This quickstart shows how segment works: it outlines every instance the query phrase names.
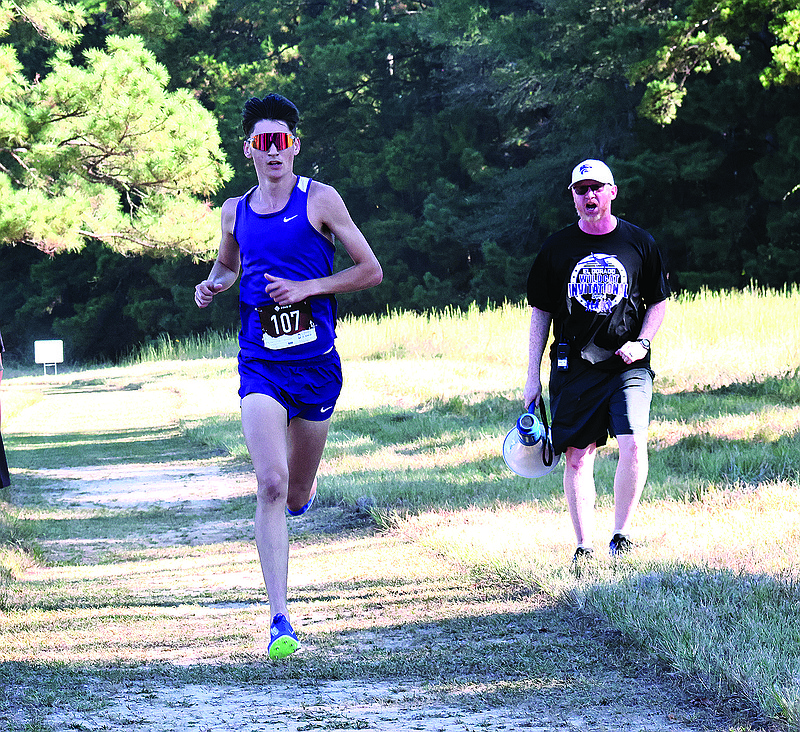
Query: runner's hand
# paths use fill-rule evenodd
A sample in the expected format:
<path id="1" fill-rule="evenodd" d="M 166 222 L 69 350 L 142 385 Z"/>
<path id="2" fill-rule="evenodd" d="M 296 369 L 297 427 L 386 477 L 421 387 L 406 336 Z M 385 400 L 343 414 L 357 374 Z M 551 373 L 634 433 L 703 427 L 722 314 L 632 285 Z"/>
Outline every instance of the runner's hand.
<path id="1" fill-rule="evenodd" d="M 264 274 L 265 278 L 269 281 L 265 289 L 266 294 L 278 305 L 288 305 L 297 303 L 306 299 L 311 293 L 308 285 L 308 281 L 295 281 L 273 276 L 269 274 Z"/>
<path id="2" fill-rule="evenodd" d="M 205 280 L 198 284 L 195 289 L 195 301 L 198 307 L 203 308 L 207 307 L 212 301 L 215 294 L 219 293 L 222 289 L 222 285 L 213 282 L 209 280 Z"/>

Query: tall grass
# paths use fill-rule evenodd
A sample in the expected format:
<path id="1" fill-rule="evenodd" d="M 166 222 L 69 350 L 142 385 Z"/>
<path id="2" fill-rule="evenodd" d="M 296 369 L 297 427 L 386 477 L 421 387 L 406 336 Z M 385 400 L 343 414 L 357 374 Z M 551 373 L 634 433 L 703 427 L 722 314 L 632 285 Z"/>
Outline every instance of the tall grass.
<path id="1" fill-rule="evenodd" d="M 800 287 L 794 285 L 779 291 L 751 287 L 740 291 L 685 293 L 671 300 L 664 323 L 654 343 L 653 363 L 661 391 L 678 391 L 721 386 L 783 375 L 800 366 L 800 328 L 796 327 L 800 310 Z M 343 316 L 339 321 L 337 347 L 345 361 L 439 359 L 521 369 L 527 366 L 529 308 L 523 304 L 508 303 L 492 308 L 471 307 L 463 311 L 451 307 L 435 314 L 393 311 L 378 316 Z M 212 332 L 179 340 L 163 335 L 131 356 L 125 363 L 204 358 L 233 358 L 238 351 L 235 333 Z"/>
<path id="2" fill-rule="evenodd" d="M 351 360 L 386 360 L 410 358 L 424 358 L 468 359 L 502 364 L 517 363 L 526 352 L 526 342 L 519 339 L 520 329 L 526 328 L 527 308 L 507 303 L 496 308 L 482 309 L 474 305 L 463 311 L 450 307 L 436 313 L 390 311 L 382 315 L 370 316 L 343 315 L 337 325 L 338 338 L 337 347 L 344 358 Z M 236 332 L 209 331 L 203 334 L 177 339 L 164 334 L 140 348 L 123 362 L 125 366 L 144 362 L 234 357 L 238 351 Z"/>
<path id="3" fill-rule="evenodd" d="M 745 290 L 715 293 L 707 291 L 679 296 L 670 306 L 666 320 L 659 332 L 655 348 L 655 369 L 661 376 L 661 390 L 687 390 L 760 380 L 768 376 L 779 376 L 795 370 L 800 364 L 800 329 L 797 324 L 800 313 L 800 287 L 794 285 L 779 291 L 750 288 Z"/>
<path id="4" fill-rule="evenodd" d="M 518 365 L 527 352 L 527 339 L 524 335 L 528 327 L 529 311 L 527 307 L 517 304 L 506 303 L 497 307 L 482 309 L 473 304 L 465 311 L 449 308 L 437 313 L 389 312 L 381 316 L 364 318 L 345 316 L 338 325 L 340 351 L 344 359 L 361 360 L 412 358 L 446 359 L 504 365 Z"/>
<path id="5" fill-rule="evenodd" d="M 700 566 L 658 565 L 651 571 L 629 571 L 615 581 L 601 583 L 590 592 L 590 601 L 641 647 L 656 655 L 693 682 L 705 695 L 726 700 L 784 722 L 791 729 L 800 729 L 800 608 L 800 580 L 796 577 L 777 577 Z"/>
<path id="6" fill-rule="evenodd" d="M 182 360 L 189 360 L 201 358 L 234 358 L 239 350 L 235 332 L 209 331 L 201 334 L 193 334 L 183 338 L 174 338 L 167 334 L 162 334 L 152 341 L 142 346 L 128 357 L 122 360 L 122 366 L 128 366 L 143 363 Z"/>

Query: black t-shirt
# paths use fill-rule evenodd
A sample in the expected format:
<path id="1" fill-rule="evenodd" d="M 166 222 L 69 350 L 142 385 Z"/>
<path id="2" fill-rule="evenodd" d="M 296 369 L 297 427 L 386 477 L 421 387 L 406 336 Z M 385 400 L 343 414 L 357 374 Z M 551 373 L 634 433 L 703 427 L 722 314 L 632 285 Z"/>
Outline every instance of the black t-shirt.
<path id="1" fill-rule="evenodd" d="M 662 258 L 653 238 L 648 232 L 619 218 L 616 228 L 607 235 L 585 234 L 576 223 L 561 230 L 546 239 L 532 266 L 528 279 L 527 292 L 529 304 L 552 315 L 555 344 L 562 342 L 569 344 L 570 359 L 580 357 L 599 368 L 612 370 L 628 368 L 614 352 L 623 344 L 639 336 L 646 307 L 664 300 L 671 295 Z M 649 352 L 647 358 L 632 365 L 638 367 L 649 366 Z"/>

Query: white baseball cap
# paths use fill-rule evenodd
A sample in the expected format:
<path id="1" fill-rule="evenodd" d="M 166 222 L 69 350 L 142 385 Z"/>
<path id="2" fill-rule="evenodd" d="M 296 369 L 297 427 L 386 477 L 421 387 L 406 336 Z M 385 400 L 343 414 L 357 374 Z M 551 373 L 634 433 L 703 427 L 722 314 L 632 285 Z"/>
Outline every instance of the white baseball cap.
<path id="1" fill-rule="evenodd" d="M 613 175 L 609 167 L 603 162 L 599 160 L 587 159 L 579 164 L 573 169 L 570 188 L 580 181 L 587 180 L 595 180 L 600 183 L 615 185 Z"/>

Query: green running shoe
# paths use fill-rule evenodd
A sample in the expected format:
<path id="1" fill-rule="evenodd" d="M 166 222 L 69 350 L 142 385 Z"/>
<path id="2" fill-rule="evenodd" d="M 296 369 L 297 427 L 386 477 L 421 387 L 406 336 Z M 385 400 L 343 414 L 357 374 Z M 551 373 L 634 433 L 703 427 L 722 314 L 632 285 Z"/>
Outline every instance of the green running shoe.
<path id="1" fill-rule="evenodd" d="M 268 655 L 271 660 L 280 660 L 292 654 L 300 648 L 300 643 L 288 620 L 284 615 L 279 613 L 275 615 L 272 621 L 270 631 L 271 639 L 268 648 Z"/>

